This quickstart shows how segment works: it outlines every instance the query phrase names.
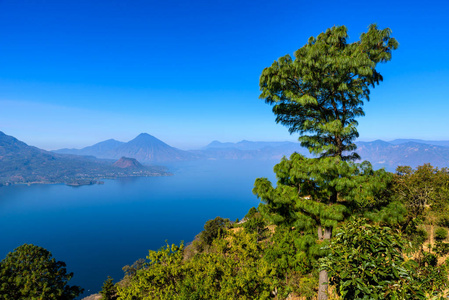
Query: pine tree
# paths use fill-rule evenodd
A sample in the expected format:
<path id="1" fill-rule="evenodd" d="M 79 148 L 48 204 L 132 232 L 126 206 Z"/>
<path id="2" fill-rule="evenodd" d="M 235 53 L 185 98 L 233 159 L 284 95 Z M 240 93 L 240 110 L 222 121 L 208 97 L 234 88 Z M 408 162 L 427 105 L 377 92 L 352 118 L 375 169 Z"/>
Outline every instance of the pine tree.
<path id="1" fill-rule="evenodd" d="M 391 52 L 398 47 L 397 41 L 390 37 L 391 32 L 389 28 L 379 30 L 376 25 L 370 25 L 367 33 L 362 34 L 359 41 L 352 43 L 347 43 L 348 34 L 345 26 L 333 27 L 320 34 L 317 38 L 311 37 L 306 45 L 296 51 L 294 60 L 288 55 L 280 58 L 269 67 L 264 69 L 260 78 L 261 98 L 273 105 L 273 111 L 277 116 L 276 121 L 288 127 L 291 133 L 298 132 L 302 135 L 299 139 L 302 145 L 308 148 L 311 153 L 322 156 L 338 156 L 344 159 L 351 159 L 358 158 L 357 154 L 352 152 L 356 147 L 353 142 L 358 136 L 356 118 L 364 115 L 362 107 L 365 100 L 369 101 L 370 89 L 384 79 L 376 69 L 376 64 L 391 60 Z"/>
<path id="2" fill-rule="evenodd" d="M 253 192 L 266 203 L 260 209 L 276 223 L 293 224 L 298 227 L 307 228 L 317 227 L 318 238 L 328 240 L 332 238 L 332 228 L 347 216 L 361 208 L 371 206 L 376 207 L 382 204 L 382 190 L 388 182 L 386 172 L 374 172 L 369 163 L 355 164 L 350 162 L 361 157 L 353 151 L 357 148 L 354 142 L 358 135 L 356 118 L 364 115 L 362 107 L 365 100 L 369 101 L 370 89 L 384 79 L 376 69 L 377 63 L 391 61 L 391 52 L 399 47 L 397 41 L 390 37 L 392 31 L 388 28 L 381 30 L 375 25 L 370 25 L 367 33 L 362 34 L 359 41 L 352 43 L 347 42 L 348 34 L 345 26 L 333 27 L 320 34 L 317 38 L 311 37 L 306 45 L 296 51 L 294 60 L 288 55 L 280 58 L 269 67 L 264 69 L 260 78 L 261 98 L 273 106 L 273 111 L 276 115 L 276 121 L 288 127 L 291 133 L 300 132 L 299 142 L 318 158 L 307 159 L 297 154 L 292 155 L 290 161 L 285 159 L 274 168 L 278 179 L 277 187 L 273 188 L 267 179 L 257 179 Z M 318 299 L 327 299 L 326 293 L 328 277 L 326 270 L 321 270 Z"/>
<path id="3" fill-rule="evenodd" d="M 117 298 L 117 291 L 115 286 L 113 282 L 113 277 L 112 279 L 109 275 L 107 279 L 103 284 L 102 289 L 100 292 L 101 295 L 103 300 L 116 300 Z"/>

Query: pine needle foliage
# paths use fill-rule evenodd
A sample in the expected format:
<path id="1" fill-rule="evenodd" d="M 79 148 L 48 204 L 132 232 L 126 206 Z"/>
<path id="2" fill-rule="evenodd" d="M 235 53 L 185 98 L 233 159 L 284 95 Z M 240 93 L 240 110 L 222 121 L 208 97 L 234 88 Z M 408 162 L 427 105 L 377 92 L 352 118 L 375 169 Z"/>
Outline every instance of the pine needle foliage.
<path id="1" fill-rule="evenodd" d="M 291 134 L 299 131 L 301 145 L 308 148 L 310 152 L 321 157 L 336 156 L 340 157 L 344 160 L 352 160 L 360 157 L 353 151 L 357 148 L 353 141 L 359 136 L 356 128 L 358 124 L 356 118 L 365 115 L 362 107 L 365 101 L 369 101 L 370 89 L 383 80 L 382 76 L 376 69 L 377 64 L 390 61 L 392 57 L 392 51 L 398 48 L 398 42 L 392 37 L 390 28 L 380 29 L 374 24 L 369 26 L 368 31 L 360 36 L 360 40 L 352 43 L 347 43 L 348 35 L 346 26 L 331 27 L 316 37 L 311 37 L 306 45 L 296 51 L 294 60 L 288 55 L 281 57 L 270 66 L 264 69 L 260 78 L 260 98 L 273 105 L 273 111 L 276 115 L 276 121 L 288 127 Z"/>
<path id="2" fill-rule="evenodd" d="M 336 157 L 331 157 L 316 159 L 307 158 L 295 152 L 289 159 L 285 158 L 278 164 L 274 168 L 278 181 L 275 188 L 267 178 L 257 178 L 252 192 L 262 200 L 259 211 L 275 224 L 291 226 L 303 231 L 314 230 L 317 226 L 334 227 L 349 216 L 355 214 L 361 214 L 366 211 L 372 214 L 379 211 L 389 203 L 389 195 L 385 192 L 391 181 L 391 174 L 382 169 L 375 172 L 369 162 L 357 163 L 343 161 Z"/>
<path id="3" fill-rule="evenodd" d="M 107 279 L 103 284 L 102 289 L 100 292 L 100 293 L 102 296 L 102 300 L 116 300 L 117 298 L 117 294 L 116 296 L 117 291 L 115 286 L 113 282 L 113 277 L 112 279 L 109 275 Z"/>

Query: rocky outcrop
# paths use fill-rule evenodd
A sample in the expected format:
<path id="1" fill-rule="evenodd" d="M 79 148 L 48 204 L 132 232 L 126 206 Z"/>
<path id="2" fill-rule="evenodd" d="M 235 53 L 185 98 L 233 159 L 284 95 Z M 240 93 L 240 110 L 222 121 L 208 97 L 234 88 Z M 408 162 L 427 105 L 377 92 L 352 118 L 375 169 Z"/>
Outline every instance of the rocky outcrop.
<path id="1" fill-rule="evenodd" d="M 143 167 L 136 159 L 132 158 L 125 157 L 121 157 L 120 159 L 113 164 L 113 166 L 124 169 L 139 169 Z"/>

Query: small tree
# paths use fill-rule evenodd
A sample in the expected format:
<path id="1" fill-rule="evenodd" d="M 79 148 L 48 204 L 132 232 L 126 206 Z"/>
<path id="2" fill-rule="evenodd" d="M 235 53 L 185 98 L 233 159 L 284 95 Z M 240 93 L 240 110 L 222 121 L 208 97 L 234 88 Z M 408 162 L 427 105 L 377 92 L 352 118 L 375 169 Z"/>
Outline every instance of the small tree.
<path id="1" fill-rule="evenodd" d="M 116 300 L 117 298 L 117 291 L 113 282 L 113 277 L 112 279 L 109 275 L 107 279 L 103 284 L 102 289 L 100 292 L 101 295 L 103 300 Z"/>
<path id="2" fill-rule="evenodd" d="M 409 215 L 410 222 L 422 216 L 426 208 L 439 212 L 448 211 L 449 201 L 449 170 L 446 168 L 440 169 L 432 167 L 429 163 L 414 169 L 408 166 L 399 166 L 396 170 L 393 187 L 397 198 L 406 205 Z"/>
<path id="3" fill-rule="evenodd" d="M 204 230 L 201 232 L 200 236 L 200 240 L 209 246 L 211 245 L 214 239 L 225 233 L 226 228 L 229 227 L 230 223 L 229 219 L 224 219 L 218 216 L 215 219 L 207 221 L 204 226 Z"/>
<path id="4" fill-rule="evenodd" d="M 74 299 L 82 293 L 83 289 L 77 286 L 69 286 L 68 281 L 73 277 L 73 273 L 67 273 L 65 263 L 54 259 L 51 253 L 45 249 L 31 244 L 24 244 L 8 254 L 5 259 L 0 262 L 0 298 L 6 300 L 29 299 L 48 300 L 46 299 L 65 300 Z"/>

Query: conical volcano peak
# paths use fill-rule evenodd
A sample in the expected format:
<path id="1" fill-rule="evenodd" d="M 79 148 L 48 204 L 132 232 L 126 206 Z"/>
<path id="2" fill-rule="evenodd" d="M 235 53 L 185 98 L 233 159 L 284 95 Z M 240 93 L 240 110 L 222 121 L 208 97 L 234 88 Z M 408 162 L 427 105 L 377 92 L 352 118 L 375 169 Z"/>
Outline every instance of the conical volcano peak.
<path id="1" fill-rule="evenodd" d="M 148 146 L 153 145 L 166 145 L 165 143 L 153 136 L 147 133 L 142 133 L 132 140 L 127 143 L 130 144 L 138 144 L 143 146 L 144 145 Z"/>

